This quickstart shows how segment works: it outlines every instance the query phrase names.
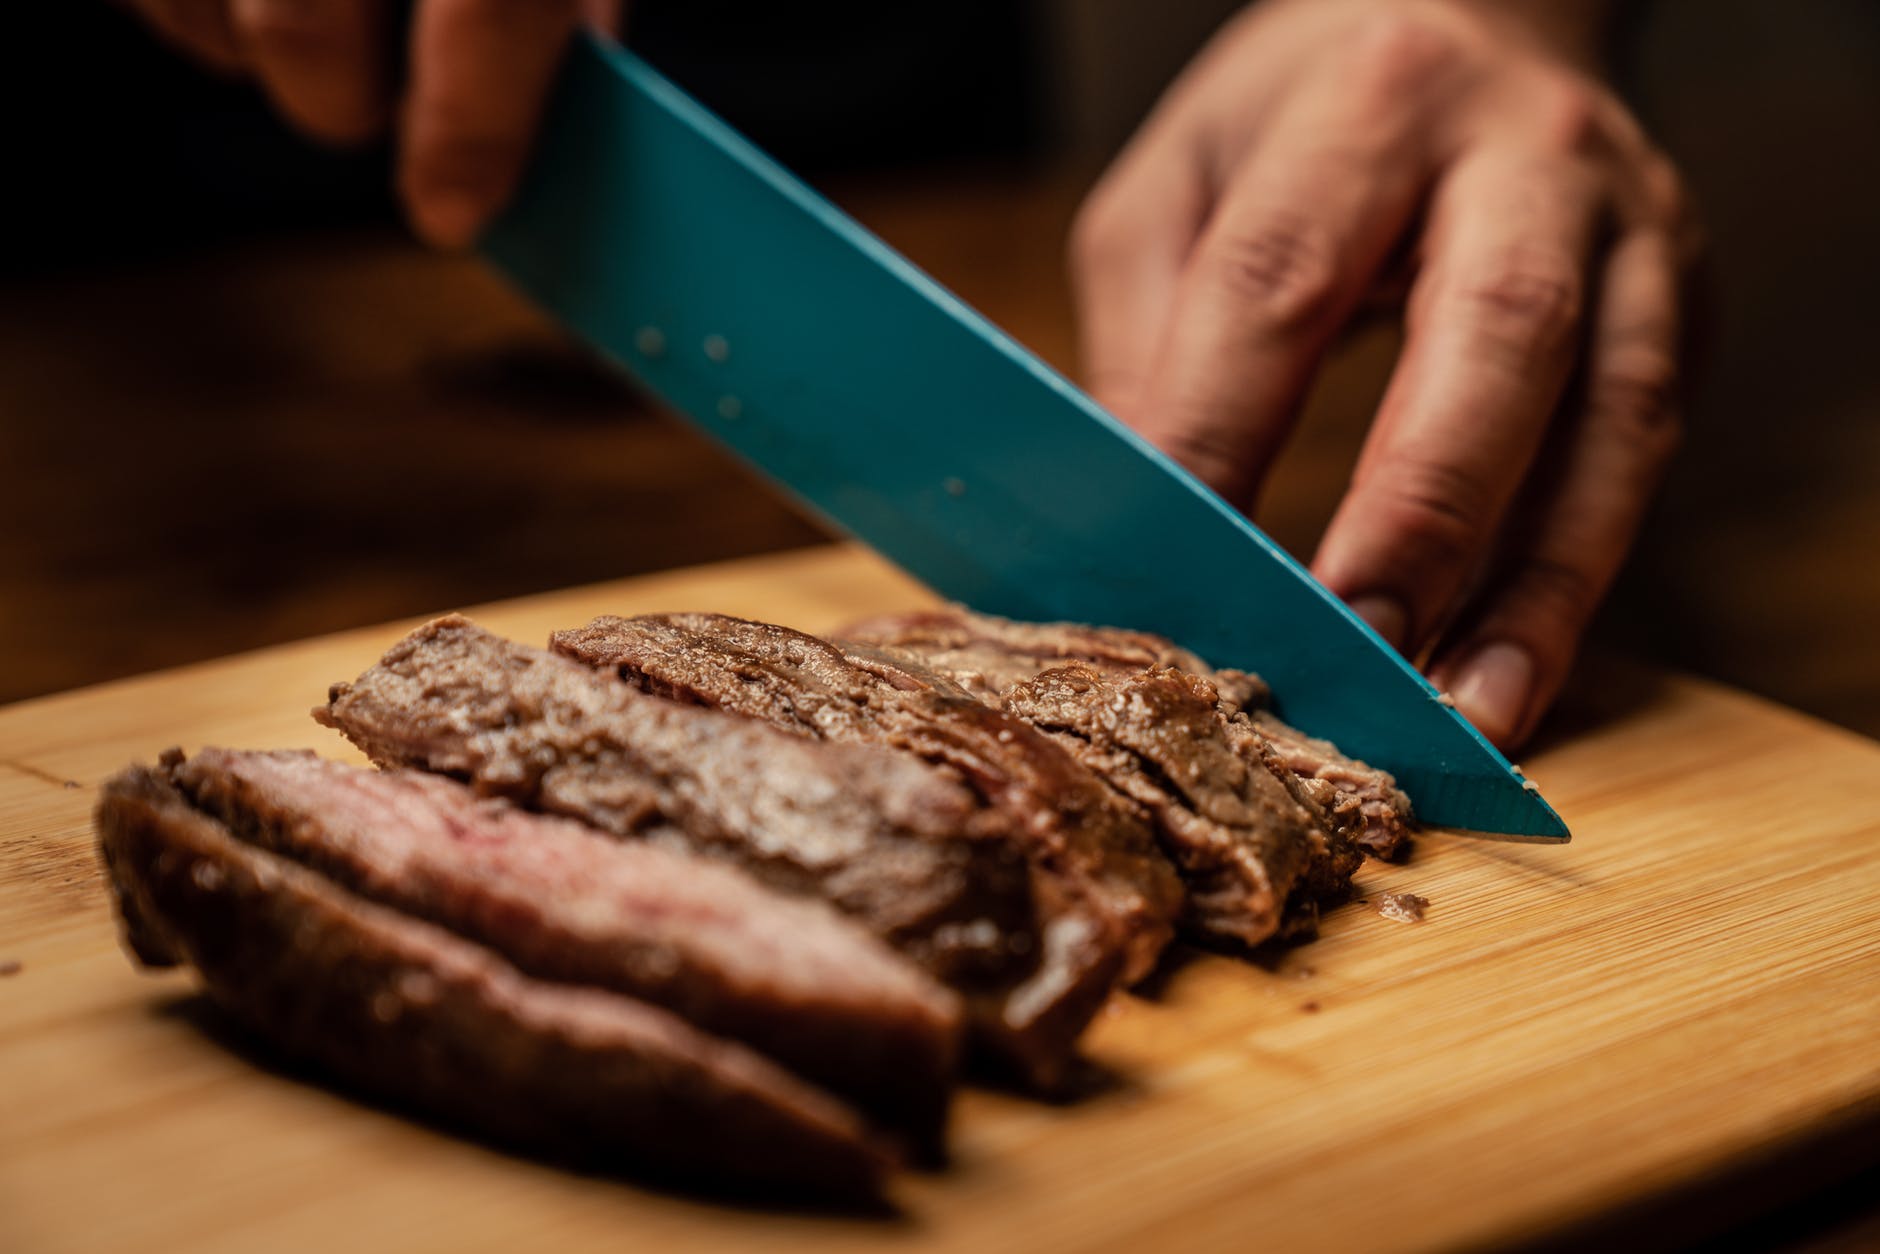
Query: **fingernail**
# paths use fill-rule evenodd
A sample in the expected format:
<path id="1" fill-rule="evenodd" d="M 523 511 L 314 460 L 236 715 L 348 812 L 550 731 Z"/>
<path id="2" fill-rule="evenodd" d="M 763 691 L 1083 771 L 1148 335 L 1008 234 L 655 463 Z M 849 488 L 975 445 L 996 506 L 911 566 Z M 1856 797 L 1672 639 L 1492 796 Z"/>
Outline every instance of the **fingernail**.
<path id="1" fill-rule="evenodd" d="M 1477 650 L 1458 672 L 1451 694 L 1459 711 L 1489 740 L 1501 744 L 1509 740 L 1518 729 L 1532 688 L 1534 667 L 1530 654 L 1522 646 L 1506 642 L 1494 642 Z"/>
<path id="2" fill-rule="evenodd" d="M 1351 599 L 1348 607 L 1367 623 L 1393 648 L 1402 649 L 1407 631 L 1408 617 L 1403 605 L 1394 598 L 1380 595 L 1367 595 Z"/>

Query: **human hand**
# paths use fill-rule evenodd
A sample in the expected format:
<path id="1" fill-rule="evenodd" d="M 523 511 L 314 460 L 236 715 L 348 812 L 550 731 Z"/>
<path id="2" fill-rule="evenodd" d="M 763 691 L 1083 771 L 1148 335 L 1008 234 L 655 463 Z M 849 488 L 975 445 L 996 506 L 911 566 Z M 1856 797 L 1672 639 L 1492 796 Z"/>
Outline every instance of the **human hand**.
<path id="1" fill-rule="evenodd" d="M 582 22 L 610 31 L 617 29 L 623 0 L 415 0 L 402 72 L 393 40 L 394 0 L 122 0 L 171 43 L 223 72 L 252 75 L 290 124 L 314 139 L 337 145 L 365 142 L 396 126 L 398 190 L 417 233 L 437 247 L 466 247 L 507 201 L 521 172 L 552 78 L 568 39 Z"/>
<path id="2" fill-rule="evenodd" d="M 1329 344 L 1381 283 L 1407 263 L 1412 268 L 1403 349 L 1343 500 L 1313 562 L 1314 573 L 1408 657 L 1428 656 L 1430 673 L 1483 733 L 1506 748 L 1523 741 L 1559 690 L 1588 621 L 1618 570 L 1679 436 L 1680 281 L 1697 234 L 1678 176 L 1620 103 L 1518 4 L 1459 0 L 1269 0 L 1233 21 L 1178 82 L 1084 206 L 1071 248 L 1088 376 L 1097 398 L 1248 512 Z"/>

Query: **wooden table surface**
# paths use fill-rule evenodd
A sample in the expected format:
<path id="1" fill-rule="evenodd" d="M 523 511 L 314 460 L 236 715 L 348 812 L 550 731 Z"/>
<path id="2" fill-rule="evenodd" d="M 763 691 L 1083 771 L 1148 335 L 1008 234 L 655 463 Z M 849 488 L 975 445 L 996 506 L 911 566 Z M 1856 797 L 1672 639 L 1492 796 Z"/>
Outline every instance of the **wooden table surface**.
<path id="1" fill-rule="evenodd" d="M 1406 865 L 1366 867 L 1364 892 L 1417 891 L 1433 903 L 1423 924 L 1389 922 L 1361 903 L 1331 911 L 1318 942 L 1251 963 L 1200 955 L 1175 963 L 1151 995 L 1119 997 L 1088 1040 L 1110 1083 L 1065 1107 L 970 1090 L 957 1111 L 952 1168 L 898 1181 L 894 1216 L 836 1216 L 726 1207 L 511 1157 L 334 1095 L 241 1046 L 180 974 L 138 974 L 119 950 L 87 830 L 94 789 L 109 772 L 173 743 L 344 748 L 305 716 L 329 681 L 358 673 L 407 623 L 353 631 L 0 709 L 0 962 L 20 965 L 0 982 L 0 1244 L 7 1251 L 186 1250 L 845 1249 L 1410 1249 L 1703 1231 L 1790 1188 L 1861 1168 L 1880 1118 L 1880 745 L 1738 692 L 1648 671 L 1595 669 L 1581 678 L 1551 744 L 1526 763 L 1575 830 L 1571 846 L 1541 849 L 1432 833 Z M 701 608 L 766 616 L 809 629 L 923 600 L 922 590 L 861 550 L 835 547 L 650 576 L 473 610 L 489 626 L 526 641 L 601 611 Z"/>

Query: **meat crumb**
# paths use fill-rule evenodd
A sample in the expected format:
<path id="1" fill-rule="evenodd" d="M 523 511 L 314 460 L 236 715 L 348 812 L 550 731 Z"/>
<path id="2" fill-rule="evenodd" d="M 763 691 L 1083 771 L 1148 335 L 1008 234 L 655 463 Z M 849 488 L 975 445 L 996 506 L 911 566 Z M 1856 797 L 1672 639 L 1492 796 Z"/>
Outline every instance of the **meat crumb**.
<path id="1" fill-rule="evenodd" d="M 23 965 L 19 960 L 13 959 L 0 960 L 0 977 L 16 975 L 23 969 Z"/>
<path id="2" fill-rule="evenodd" d="M 1318 1013 L 1322 1007 L 1318 1001 L 1314 1000 L 1303 1003 L 1300 1008 L 1303 1012 L 1310 1013 Z"/>
<path id="3" fill-rule="evenodd" d="M 1378 895 L 1374 905 L 1377 913 L 1386 918 L 1409 923 L 1422 922 L 1429 903 L 1428 899 L 1415 894 L 1385 892 Z"/>

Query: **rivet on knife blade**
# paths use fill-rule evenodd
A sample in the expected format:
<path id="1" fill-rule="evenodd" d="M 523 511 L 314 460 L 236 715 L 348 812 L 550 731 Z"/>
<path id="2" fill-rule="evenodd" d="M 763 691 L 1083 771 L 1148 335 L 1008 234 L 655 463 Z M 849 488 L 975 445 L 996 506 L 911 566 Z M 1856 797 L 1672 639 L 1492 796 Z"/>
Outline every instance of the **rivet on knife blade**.
<path id="1" fill-rule="evenodd" d="M 949 495 L 956 498 L 964 496 L 967 490 L 967 486 L 963 480 L 957 477 L 948 477 L 943 480 L 942 486 L 944 491 Z"/>
<path id="2" fill-rule="evenodd" d="M 703 343 L 703 350 L 706 357 L 713 362 L 722 364 L 728 360 L 730 353 L 730 347 L 727 340 L 722 335 L 710 334 L 705 337 Z"/>
<path id="3" fill-rule="evenodd" d="M 635 334 L 634 341 L 636 349 L 644 356 L 651 358 L 657 358 L 664 355 L 666 347 L 666 336 L 660 328 L 651 325 L 640 328 Z"/>
<path id="4" fill-rule="evenodd" d="M 742 404 L 739 398 L 735 396 L 727 395 L 720 398 L 717 404 L 717 412 L 721 418 L 728 420 L 736 420 L 742 416 Z"/>

